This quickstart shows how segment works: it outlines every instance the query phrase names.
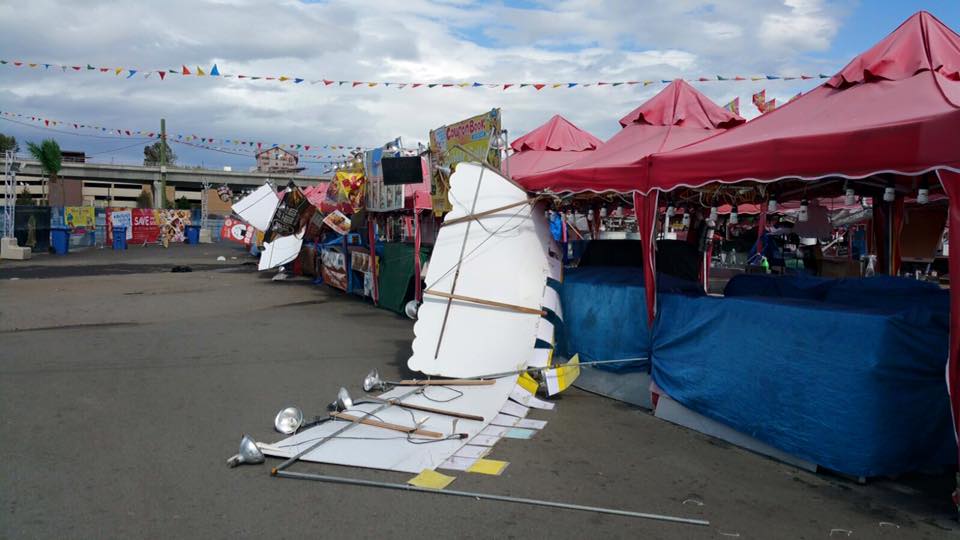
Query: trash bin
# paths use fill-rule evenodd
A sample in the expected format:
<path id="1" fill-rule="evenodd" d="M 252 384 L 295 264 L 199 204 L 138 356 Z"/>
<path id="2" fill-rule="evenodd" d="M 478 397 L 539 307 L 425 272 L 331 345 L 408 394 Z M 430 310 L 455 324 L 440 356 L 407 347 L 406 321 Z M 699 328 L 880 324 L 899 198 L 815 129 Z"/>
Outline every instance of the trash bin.
<path id="1" fill-rule="evenodd" d="M 67 255 L 69 250 L 70 230 L 71 229 L 63 227 L 53 227 L 51 230 L 51 243 L 55 254 L 60 255 Z"/>
<path id="2" fill-rule="evenodd" d="M 187 244 L 199 244 L 200 226 L 198 225 L 187 225 L 185 228 L 185 239 Z"/>
<path id="3" fill-rule="evenodd" d="M 127 250 L 126 231 L 126 227 L 113 227 L 113 250 Z"/>

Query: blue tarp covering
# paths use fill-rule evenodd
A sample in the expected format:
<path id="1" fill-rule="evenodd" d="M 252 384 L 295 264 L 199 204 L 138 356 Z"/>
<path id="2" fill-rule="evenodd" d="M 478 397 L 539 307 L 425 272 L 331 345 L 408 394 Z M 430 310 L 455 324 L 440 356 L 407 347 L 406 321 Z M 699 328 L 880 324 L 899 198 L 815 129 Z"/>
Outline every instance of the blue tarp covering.
<path id="1" fill-rule="evenodd" d="M 815 280 L 807 278 L 791 283 L 766 276 L 744 276 L 755 280 L 754 291 L 775 292 L 779 299 L 759 296 L 718 298 L 660 295 L 659 314 L 653 333 L 652 374 L 655 382 L 670 396 L 691 409 L 800 458 L 842 473 L 864 477 L 895 474 L 956 462 L 956 451 L 944 374 L 948 345 L 948 312 L 940 300 L 943 293 L 919 283 L 900 283 L 889 278 L 858 280 Z M 748 284 L 739 278 L 733 288 L 743 293 Z"/>
<path id="2" fill-rule="evenodd" d="M 582 361 L 597 360 L 611 360 L 644 357 L 650 357 L 650 337 L 645 314 L 645 292 L 641 268 L 596 266 L 566 269 L 560 292 L 564 316 L 563 333 L 558 338 L 558 353 L 568 357 L 579 352 Z M 659 291 L 681 291 L 693 294 L 703 294 L 699 285 L 661 274 L 658 278 Z M 628 364 L 611 364 L 596 367 L 613 371 L 649 370 L 649 363 L 632 362 Z"/>

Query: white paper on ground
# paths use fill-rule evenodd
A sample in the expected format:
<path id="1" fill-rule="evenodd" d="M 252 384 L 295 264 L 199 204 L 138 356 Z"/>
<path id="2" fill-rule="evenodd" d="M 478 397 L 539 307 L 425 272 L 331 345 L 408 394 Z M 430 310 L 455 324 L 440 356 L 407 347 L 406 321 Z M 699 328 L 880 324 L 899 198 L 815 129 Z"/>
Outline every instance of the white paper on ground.
<path id="1" fill-rule="evenodd" d="M 443 440 L 426 444 L 413 444 L 407 441 L 405 434 L 359 423 L 342 435 L 356 439 L 333 439 L 303 456 L 301 460 L 397 471 L 417 474 L 426 469 L 433 469 L 455 454 L 469 439 L 488 427 L 507 429 L 499 426 L 487 426 L 487 422 L 459 419 L 456 431 L 469 435 L 466 439 Z M 492 419 L 506 400 L 510 390 L 516 386 L 516 377 L 506 377 L 489 386 L 455 386 L 464 395 L 445 404 L 443 408 L 450 411 L 473 414 Z M 311 428 L 276 443 L 262 446 L 264 453 L 273 457 L 287 458 L 307 449 L 323 436 L 329 435 L 346 424 L 342 421 L 331 421 Z M 422 429 L 448 434 L 452 431 L 452 419 L 448 416 L 414 412 L 416 417 L 429 416 Z M 383 421 L 408 426 L 413 424 L 409 411 L 392 405 L 375 414 Z M 437 407 L 435 403 L 420 395 L 404 398 L 405 403 Z M 396 398 L 410 391 L 411 387 L 398 387 L 380 396 L 384 398 Z M 373 411 L 379 404 L 360 404 L 350 410 L 356 417 L 360 411 Z M 366 437 L 378 440 L 360 440 Z"/>
<path id="2" fill-rule="evenodd" d="M 512 401 L 508 401 L 504 403 L 504 404 L 500 412 L 504 414 L 511 415 L 516 417 L 521 418 L 525 417 L 529 412 L 529 408 L 522 405 L 518 403 Z"/>
<path id="3" fill-rule="evenodd" d="M 471 458 L 452 456 L 437 467 L 441 469 L 450 470 L 465 471 L 476 462 L 478 458 Z"/>
<path id="4" fill-rule="evenodd" d="M 527 402 L 526 405 L 533 408 L 544 410 L 553 410 L 555 406 L 555 403 L 549 402 L 538 398 L 534 396 L 530 396 L 530 398 Z"/>
<path id="5" fill-rule="evenodd" d="M 481 431 L 480 434 L 481 435 L 496 437 L 502 437 L 510 428 L 502 426 L 489 425 Z"/>
<path id="6" fill-rule="evenodd" d="M 467 442 L 471 445 L 493 447 L 500 439 L 500 437 L 488 435 L 478 434 Z"/>
<path id="7" fill-rule="evenodd" d="M 521 204 L 483 217 L 442 226 L 435 242 L 426 277 L 428 289 L 535 309 L 540 307 L 550 264 L 550 237 L 542 203 L 535 206 Z M 467 377 L 521 369 L 530 360 L 540 317 L 536 315 L 459 300 L 453 300 L 425 294 L 414 328 L 413 352 L 407 364 L 410 369 L 432 375 Z M 526 201 L 528 194 L 502 176 L 475 163 L 460 163 L 451 179 L 450 198 L 453 209 L 445 218 L 450 220 Z"/>
<path id="8" fill-rule="evenodd" d="M 246 197 L 240 200 L 232 206 L 232 210 L 236 213 L 245 221 L 260 231 L 266 231 L 280 202 L 277 193 L 268 182 Z"/>
<path id="9" fill-rule="evenodd" d="M 454 457 L 478 459 L 484 457 L 491 451 L 492 447 L 480 446 L 476 446 L 468 444 L 458 450 Z"/>
<path id="10" fill-rule="evenodd" d="M 509 397 L 512 400 L 523 405 L 527 405 L 534 396 L 530 393 L 520 387 L 516 387 L 511 390 Z"/>
<path id="11" fill-rule="evenodd" d="M 547 422 L 543 420 L 527 419 L 526 418 L 518 421 L 515 425 L 515 427 L 519 428 L 534 429 L 538 430 L 542 429 L 546 426 Z"/>
<path id="12" fill-rule="evenodd" d="M 302 245 L 304 231 L 302 230 L 297 234 L 279 237 L 272 242 L 265 242 L 263 251 L 261 254 L 258 266 L 259 271 L 277 267 L 288 263 L 294 260 L 299 256 Z"/>
<path id="13" fill-rule="evenodd" d="M 490 423 L 494 425 L 504 426 L 509 427 L 513 427 L 517 423 L 519 419 L 517 417 L 501 413 L 496 416 Z"/>

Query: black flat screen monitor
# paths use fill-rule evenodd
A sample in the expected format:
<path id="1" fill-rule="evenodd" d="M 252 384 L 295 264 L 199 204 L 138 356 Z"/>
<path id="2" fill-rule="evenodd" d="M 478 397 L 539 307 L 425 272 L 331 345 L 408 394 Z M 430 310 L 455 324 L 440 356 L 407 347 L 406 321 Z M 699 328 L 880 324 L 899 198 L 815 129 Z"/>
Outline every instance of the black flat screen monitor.
<path id="1" fill-rule="evenodd" d="M 420 156 L 414 156 L 410 157 L 383 157 L 382 162 L 383 181 L 385 185 L 414 184 L 420 183 L 423 178 L 421 160 Z"/>

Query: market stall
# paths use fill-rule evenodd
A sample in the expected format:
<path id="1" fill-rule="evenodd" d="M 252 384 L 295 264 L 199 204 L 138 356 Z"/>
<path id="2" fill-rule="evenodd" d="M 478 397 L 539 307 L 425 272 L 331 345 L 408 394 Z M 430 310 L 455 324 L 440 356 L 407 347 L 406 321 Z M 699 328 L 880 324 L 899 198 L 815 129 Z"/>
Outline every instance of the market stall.
<path id="1" fill-rule="evenodd" d="M 872 279 L 828 283 L 824 298 L 766 297 L 757 283 L 751 296 L 698 299 L 667 297 L 655 302 L 656 288 L 648 287 L 648 317 L 658 316 L 653 338 L 653 377 L 662 394 L 690 410 L 687 421 L 715 421 L 770 446 L 821 466 L 860 477 L 901 472 L 956 463 L 955 429 L 960 415 L 960 293 L 950 292 L 950 311 L 943 302 L 946 293 L 900 279 L 879 283 Z M 736 129 L 682 149 L 656 154 L 620 173 L 638 180 L 636 203 L 646 205 L 646 226 L 653 231 L 659 198 L 702 190 L 748 193 L 779 201 L 840 194 L 849 190 L 874 199 L 873 246 L 881 273 L 897 273 L 906 196 L 922 200 L 941 188 L 950 200 L 950 236 L 960 229 L 960 148 L 955 143 L 960 123 L 960 37 L 927 12 L 920 12 L 821 86 L 778 109 Z M 655 276 L 655 259 L 648 258 L 645 274 Z M 951 256 L 960 257 L 960 244 L 950 241 Z M 940 379 L 947 364 L 947 385 Z M 954 448 L 946 456 L 943 445 Z"/>
<path id="2" fill-rule="evenodd" d="M 603 394 L 644 406 L 650 406 L 648 387 L 650 344 L 649 329 L 638 331 L 624 327 L 623 321 L 635 319 L 635 306 L 646 302 L 643 254 L 654 252 L 641 250 L 640 236 L 628 194 L 635 187 L 632 179 L 623 175 L 621 171 L 633 167 L 650 154 L 679 147 L 714 135 L 744 122 L 739 116 L 718 106 L 686 82 L 677 80 L 646 102 L 620 119 L 621 130 L 596 150 L 585 152 L 582 158 L 564 167 L 522 177 L 520 181 L 529 190 L 554 195 L 555 219 L 560 221 L 558 239 L 572 246 L 566 252 L 568 261 L 575 261 L 577 266 L 566 269 L 561 295 L 566 316 L 563 339 L 557 348 L 568 356 L 579 353 L 584 360 L 634 360 L 630 363 L 605 365 L 603 369 L 631 377 L 632 383 L 625 383 L 624 377 L 611 377 L 595 370 L 586 370 L 577 384 Z M 665 239 L 663 250 L 671 253 L 662 266 L 672 274 L 668 290 L 686 294 L 696 291 L 689 283 L 691 275 L 684 262 L 695 256 L 697 244 Z"/>

